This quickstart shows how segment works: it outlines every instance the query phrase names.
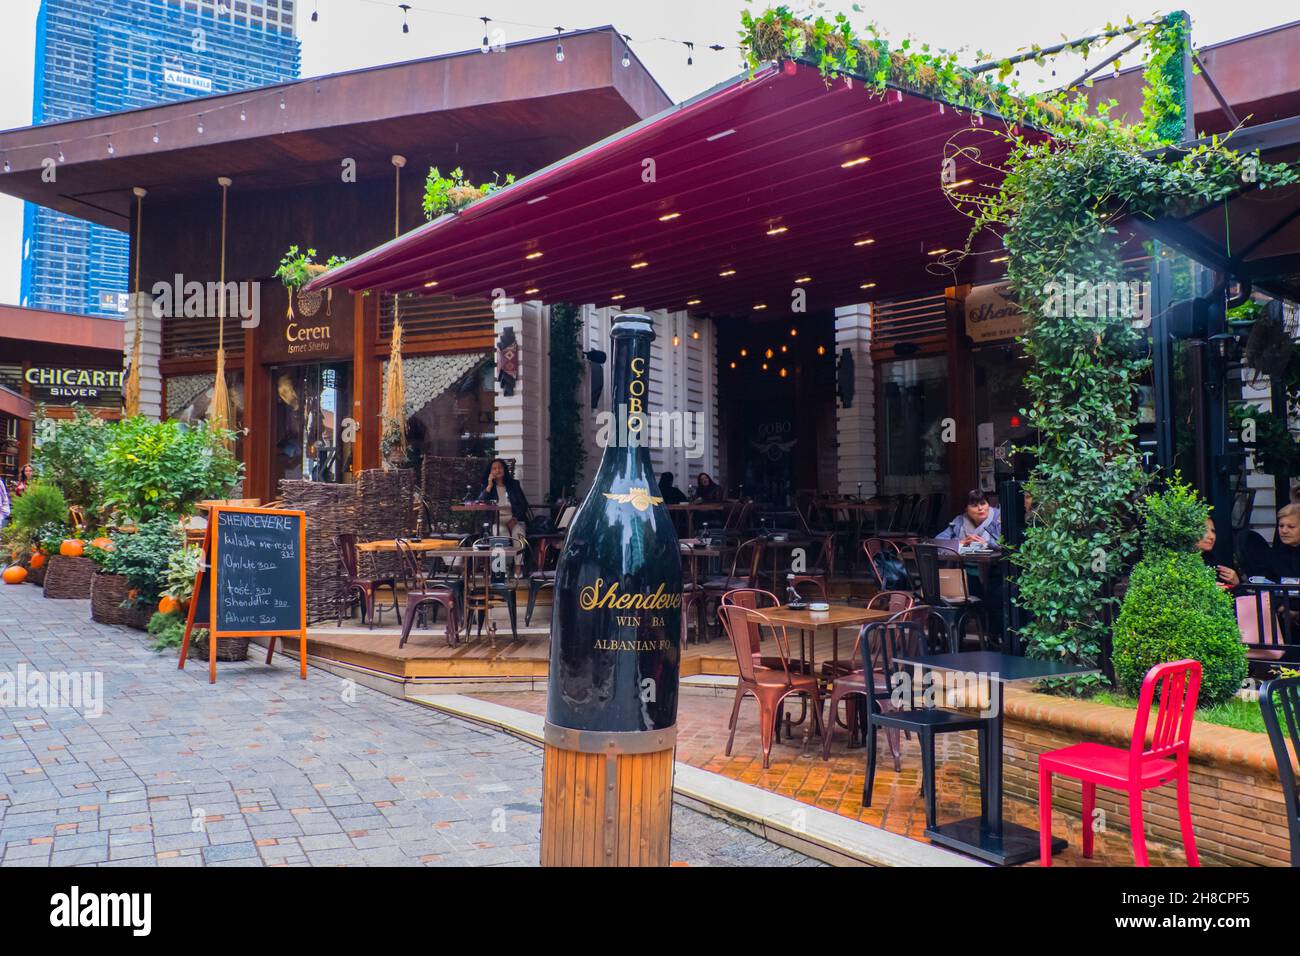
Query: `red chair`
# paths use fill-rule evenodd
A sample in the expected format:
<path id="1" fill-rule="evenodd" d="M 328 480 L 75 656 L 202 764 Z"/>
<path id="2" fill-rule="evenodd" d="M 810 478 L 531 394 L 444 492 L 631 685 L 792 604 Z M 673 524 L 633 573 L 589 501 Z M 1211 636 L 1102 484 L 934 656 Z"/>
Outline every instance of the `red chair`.
<path id="1" fill-rule="evenodd" d="M 1148 866 L 1143 819 L 1142 792 L 1174 780 L 1177 785 L 1177 805 L 1184 850 L 1189 866 L 1199 866 L 1190 809 L 1189 776 L 1189 741 L 1201 680 L 1201 664 L 1195 660 L 1183 660 L 1156 665 L 1146 675 L 1140 693 L 1131 744 L 1127 749 L 1086 742 L 1039 755 L 1040 860 L 1043 867 L 1051 864 L 1051 818 L 1052 774 L 1060 774 L 1082 781 L 1083 837 L 1083 856 L 1091 859 L 1093 852 L 1092 817 L 1095 809 L 1097 784 L 1129 793 L 1129 820 L 1136 865 Z M 1146 744 L 1147 728 L 1158 689 L 1160 698 L 1151 745 Z"/>
<path id="2" fill-rule="evenodd" d="M 774 736 L 779 738 L 780 711 L 785 698 L 793 694 L 805 695 L 810 699 L 817 732 L 823 732 L 818 680 L 815 675 L 792 672 L 789 660 L 789 642 L 784 625 L 773 623 L 759 611 L 734 604 L 720 606 L 718 614 L 731 641 L 739 672 L 739 680 L 730 721 L 730 733 L 725 752 L 727 756 L 731 755 L 742 700 L 749 693 L 758 701 L 760 712 L 760 728 L 764 769 L 768 769 Z M 750 626 L 767 627 L 776 639 L 780 668 L 756 666 L 750 638 Z"/>

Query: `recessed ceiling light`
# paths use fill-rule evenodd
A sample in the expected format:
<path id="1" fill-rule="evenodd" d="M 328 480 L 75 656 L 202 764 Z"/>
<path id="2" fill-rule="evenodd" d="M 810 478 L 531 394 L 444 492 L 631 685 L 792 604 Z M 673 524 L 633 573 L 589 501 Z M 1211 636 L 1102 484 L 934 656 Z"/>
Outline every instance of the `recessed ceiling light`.
<path id="1" fill-rule="evenodd" d="M 997 263 L 1008 261 L 1009 256 L 1004 255 L 1004 256 L 993 258 L 990 262 Z"/>
<path id="2" fill-rule="evenodd" d="M 766 231 L 766 235 L 770 236 L 774 236 L 782 234 L 788 231 L 788 227 L 784 226 L 775 226 Z"/>
<path id="3" fill-rule="evenodd" d="M 874 282 L 865 282 L 867 283 L 860 284 L 859 288 L 864 290 L 874 288 L 877 284 Z"/>
<path id="4" fill-rule="evenodd" d="M 532 198 L 527 201 L 527 204 L 534 204 L 539 203 L 549 198 L 548 195 L 544 195 Z"/>
<path id="5" fill-rule="evenodd" d="M 535 294 L 539 292 L 539 288 L 533 287 L 532 288 L 528 288 L 524 290 L 524 294 Z"/>
<path id="6" fill-rule="evenodd" d="M 708 142 L 713 142 L 720 139 L 734 134 L 737 131 L 733 128 L 709 136 L 706 140 Z"/>
<path id="7" fill-rule="evenodd" d="M 430 288 L 434 287 L 438 285 L 438 280 L 431 280 L 424 283 L 424 288 Z"/>
<path id="8" fill-rule="evenodd" d="M 854 247 L 859 247 L 869 245 L 874 243 L 876 241 L 872 238 L 865 238 L 854 241 Z"/>
<path id="9" fill-rule="evenodd" d="M 811 276 L 804 276 L 795 279 L 796 284 L 803 284 L 807 283 L 811 281 Z"/>
<path id="10" fill-rule="evenodd" d="M 747 357 L 748 353 L 747 348 L 741 348 L 739 353 L 742 358 Z"/>
<path id="11" fill-rule="evenodd" d="M 640 269 L 644 268 L 648 266 L 648 261 L 639 261 L 631 264 L 630 268 L 634 269 Z"/>
<path id="12" fill-rule="evenodd" d="M 543 252 L 539 251 L 535 251 L 530 253 L 526 254 L 525 259 L 528 260 L 532 260 L 540 258 L 543 256 Z"/>
<path id="13" fill-rule="evenodd" d="M 753 306 L 753 310 L 758 311 L 764 310 L 767 308 L 766 304 L 759 303 Z"/>
<path id="14" fill-rule="evenodd" d="M 940 248 L 931 251 L 926 254 L 932 256 L 940 255 L 949 251 L 947 248 Z"/>
<path id="15" fill-rule="evenodd" d="M 945 188 L 952 189 L 957 187 L 971 184 L 974 181 L 970 178 L 950 183 L 945 184 Z"/>
<path id="16" fill-rule="evenodd" d="M 841 168 L 848 168 L 859 165 L 864 164 L 870 160 L 870 157 L 863 156 L 841 163 Z"/>
<path id="17" fill-rule="evenodd" d="M 612 301 L 617 301 L 621 300 L 625 298 L 625 294 L 615 294 L 610 297 Z"/>
<path id="18" fill-rule="evenodd" d="M 686 305 L 689 306 L 697 305 L 701 303 L 700 299 L 696 298 L 696 299 L 687 300 Z"/>
<path id="19" fill-rule="evenodd" d="M 719 277 L 726 277 L 731 276 L 736 274 L 736 269 L 727 269 L 719 273 Z"/>
<path id="20" fill-rule="evenodd" d="M 679 212 L 671 212 L 658 217 L 660 222 L 667 222 L 679 218 L 682 214 Z"/>

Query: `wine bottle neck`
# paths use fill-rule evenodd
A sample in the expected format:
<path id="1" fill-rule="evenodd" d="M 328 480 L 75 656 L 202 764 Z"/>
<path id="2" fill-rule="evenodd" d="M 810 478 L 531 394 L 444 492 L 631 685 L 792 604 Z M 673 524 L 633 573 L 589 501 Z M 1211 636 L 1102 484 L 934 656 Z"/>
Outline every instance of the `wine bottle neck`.
<path id="1" fill-rule="evenodd" d="M 649 421 L 650 363 L 651 345 L 654 337 L 653 328 L 648 319 L 641 321 L 624 321 L 620 319 L 615 325 L 612 335 L 614 341 L 611 397 L 612 409 L 618 423 L 610 446 L 632 450 L 645 447 Z"/>

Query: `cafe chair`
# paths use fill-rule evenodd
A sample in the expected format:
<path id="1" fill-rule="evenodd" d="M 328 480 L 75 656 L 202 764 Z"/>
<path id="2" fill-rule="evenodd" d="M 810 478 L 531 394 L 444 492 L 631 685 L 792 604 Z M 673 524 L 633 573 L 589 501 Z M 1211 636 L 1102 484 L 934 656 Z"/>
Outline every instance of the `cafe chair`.
<path id="1" fill-rule="evenodd" d="M 359 572 L 355 533 L 339 533 L 334 536 L 333 541 L 344 571 L 344 600 L 340 603 L 337 625 L 342 627 L 344 607 L 350 607 L 354 597 L 359 597 L 363 623 L 367 622 L 372 630 L 377 616 L 389 608 L 376 606 L 376 595 L 379 588 L 386 587 L 392 592 L 393 600 L 391 608 L 396 614 L 398 623 L 402 622 L 396 590 L 396 580 L 394 576 L 374 577 L 364 577 Z"/>
<path id="2" fill-rule="evenodd" d="M 422 610 L 432 606 L 432 621 L 436 624 L 438 608 L 445 608 L 447 612 L 446 639 L 449 647 L 457 645 L 459 635 L 457 602 L 453 590 L 446 585 L 431 582 L 425 572 L 417 553 L 406 540 L 397 539 L 397 549 L 401 558 L 405 579 L 407 616 L 403 626 L 399 649 L 405 646 L 417 618 Z"/>
<path id="3" fill-rule="evenodd" d="M 940 734 L 975 730 L 978 736 L 979 782 L 982 809 L 987 809 L 988 771 L 985 758 L 990 718 L 966 712 L 916 706 L 918 688 L 912 687 L 909 666 L 898 661 L 898 656 L 922 653 L 926 646 L 926 631 L 922 624 L 902 619 L 866 625 L 862 642 L 864 670 L 883 675 L 885 692 L 868 694 L 867 737 L 867 767 L 862 800 L 864 808 L 871 805 L 875 775 L 878 728 L 914 733 L 918 736 L 922 765 L 922 787 L 927 826 L 931 830 L 937 825 L 937 780 L 935 742 Z"/>
<path id="4" fill-rule="evenodd" d="M 838 719 L 839 702 L 844 701 L 846 709 L 846 721 L 842 724 L 850 731 L 850 746 L 854 745 L 860 722 L 858 716 L 858 698 L 865 699 L 869 693 L 888 693 L 888 688 L 883 684 L 884 674 L 873 675 L 872 686 L 868 688 L 867 673 L 857 664 L 860 646 L 867 629 L 865 624 L 860 630 L 847 662 L 841 662 L 838 668 L 831 662 L 824 662 L 821 669 L 823 678 L 832 680 L 828 712 L 824 729 L 822 751 L 823 760 L 828 760 L 833 735 Z M 887 611 L 895 615 L 912 610 L 915 599 L 909 593 L 900 591 L 884 591 L 873 596 L 866 605 L 866 609 Z M 896 771 L 901 770 L 900 734 L 891 730 L 887 735 Z"/>
<path id="5" fill-rule="evenodd" d="M 833 534 L 826 534 L 821 537 L 821 541 L 813 565 L 802 573 L 790 573 L 786 575 L 786 586 L 794 588 L 801 595 L 800 586 L 807 585 L 815 588 L 821 601 L 828 601 L 828 581 L 834 572 L 834 558 L 835 540 Z"/>
<path id="6" fill-rule="evenodd" d="M 701 636 L 707 637 L 708 608 L 711 603 L 719 603 L 728 590 L 758 588 L 761 582 L 760 576 L 766 541 L 760 536 L 749 539 L 738 546 L 733 556 L 730 573 L 707 576 L 698 583 L 691 582 L 684 585 L 684 595 L 691 595 L 687 600 L 693 608 L 698 603 L 702 625 Z"/>
<path id="7" fill-rule="evenodd" d="M 988 628 L 985 621 L 984 608 L 980 598 L 970 595 L 965 567 L 960 566 L 941 568 L 938 559 L 939 545 L 918 543 L 910 547 L 915 559 L 922 602 L 934 608 L 944 619 L 948 627 L 951 652 L 959 652 L 970 622 L 975 621 L 980 650 L 988 649 Z"/>
<path id="8" fill-rule="evenodd" d="M 736 588 L 724 594 L 721 599 L 721 606 L 737 606 L 759 611 L 782 607 L 782 602 L 774 593 L 758 588 Z M 757 620 L 749 622 L 748 633 L 753 661 L 757 666 L 775 669 L 782 666 L 782 658 L 776 655 L 764 656 L 761 652 L 762 633 Z M 802 673 L 810 673 L 809 665 L 800 658 L 792 658 L 787 654 L 785 659 L 790 666 Z"/>
<path id="9" fill-rule="evenodd" d="M 1190 736 L 1200 687 L 1202 670 L 1199 662 L 1187 659 L 1155 665 L 1146 675 L 1141 688 L 1130 746 L 1126 749 L 1087 741 L 1039 755 L 1040 860 L 1042 867 L 1051 866 L 1052 775 L 1075 778 L 1082 782 L 1082 856 L 1092 858 L 1094 838 L 1092 825 L 1098 785 L 1128 793 L 1130 831 L 1136 866 L 1148 866 L 1141 793 L 1172 781 L 1177 785 L 1177 812 L 1188 866 L 1199 866 L 1190 808 L 1189 764 Z M 1148 726 L 1157 692 L 1159 702 L 1151 744 L 1146 743 Z"/>
<path id="10" fill-rule="evenodd" d="M 565 505 L 556 517 L 555 532 L 532 536 L 531 542 L 537 544 L 536 561 L 537 568 L 529 575 L 529 590 L 525 614 L 525 626 L 529 625 L 535 608 L 537 597 L 543 589 L 554 588 L 558 558 L 563 548 L 570 522 L 576 513 L 577 505 L 572 503 Z"/>
<path id="11" fill-rule="evenodd" d="M 1291 867 L 1300 867 L 1300 795 L 1297 791 L 1296 773 L 1293 763 L 1293 754 L 1300 754 L 1300 676 L 1268 680 L 1260 687 L 1259 702 L 1263 719 L 1276 760 L 1278 773 L 1282 787 L 1290 842 Z M 1285 734 L 1282 726 L 1285 722 Z"/>
<path id="12" fill-rule="evenodd" d="M 871 582 L 879 591 L 900 590 L 912 590 L 912 581 L 905 564 L 901 547 L 893 541 L 877 537 L 871 537 L 863 541 L 862 545 L 871 577 Z"/>
<path id="13" fill-rule="evenodd" d="M 484 623 L 492 607 L 505 605 L 510 622 L 512 639 L 518 641 L 517 622 L 517 603 L 512 558 L 510 571 L 498 571 L 493 569 L 491 560 L 463 559 L 472 561 L 469 567 L 469 586 L 467 594 L 462 585 L 453 589 L 457 594 L 458 601 L 477 617 L 477 635 L 481 636 Z M 514 540 L 508 536 L 489 536 L 478 538 L 471 547 L 488 552 L 496 548 L 508 548 L 514 546 Z"/>
<path id="14" fill-rule="evenodd" d="M 787 629 L 782 625 L 774 624 L 760 611 L 732 603 L 720 606 L 718 613 L 732 646 L 739 673 L 736 695 L 729 723 L 730 733 L 724 754 L 731 756 L 741 703 L 746 695 L 752 695 L 758 703 L 764 770 L 770 766 L 770 754 L 774 739 L 779 740 L 781 707 L 786 698 L 792 695 L 802 695 L 809 699 L 818 733 L 822 732 L 821 704 L 818 679 L 815 675 L 800 673 L 797 667 L 791 667 Z M 755 663 L 751 639 L 751 627 L 767 628 L 775 641 L 780 666 L 776 668 L 763 666 Z"/>

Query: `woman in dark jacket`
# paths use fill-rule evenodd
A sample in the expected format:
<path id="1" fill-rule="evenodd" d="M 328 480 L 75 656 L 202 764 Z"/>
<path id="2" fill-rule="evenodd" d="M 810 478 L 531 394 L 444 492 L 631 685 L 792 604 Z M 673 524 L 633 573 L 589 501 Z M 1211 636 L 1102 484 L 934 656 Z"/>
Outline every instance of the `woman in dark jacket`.
<path id="1" fill-rule="evenodd" d="M 1247 577 L 1264 579 L 1276 583 L 1286 583 L 1300 579 L 1300 504 L 1289 504 L 1279 510 L 1274 540 L 1270 546 L 1256 533 L 1252 532 L 1244 535 L 1240 543 L 1241 562 Z"/>
<path id="2" fill-rule="evenodd" d="M 660 477 L 658 485 L 661 496 L 666 504 L 672 505 L 685 503 L 687 499 L 685 494 L 675 486 L 673 472 L 663 472 Z"/>
<path id="3" fill-rule="evenodd" d="M 697 482 L 694 490 L 693 501 L 704 503 L 716 503 L 722 500 L 721 488 L 715 483 L 707 473 L 701 472 L 697 477 Z"/>
<path id="4" fill-rule="evenodd" d="M 529 505 L 521 486 L 511 473 L 508 464 L 500 458 L 493 460 L 490 466 L 485 487 L 478 500 L 499 505 L 498 522 L 515 541 L 517 547 L 523 547 L 526 542 L 526 523 L 529 513 Z"/>

